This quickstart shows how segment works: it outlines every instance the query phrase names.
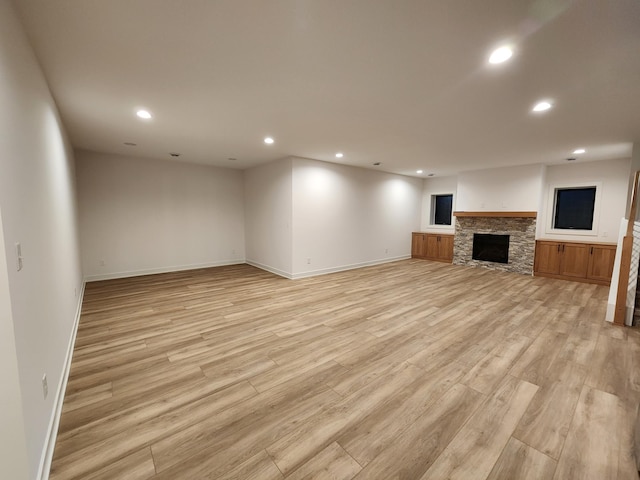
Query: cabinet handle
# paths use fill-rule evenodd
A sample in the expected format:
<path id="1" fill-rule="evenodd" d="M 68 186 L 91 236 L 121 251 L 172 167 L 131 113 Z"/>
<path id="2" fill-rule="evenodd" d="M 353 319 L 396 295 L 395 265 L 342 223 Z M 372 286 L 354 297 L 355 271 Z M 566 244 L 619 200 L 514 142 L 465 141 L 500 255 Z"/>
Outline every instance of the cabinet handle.
<path id="1" fill-rule="evenodd" d="M 566 245 L 562 244 L 562 249 L 563 253 L 565 250 L 565 246 Z"/>
<path id="2" fill-rule="evenodd" d="M 593 247 L 590 247 L 590 255 L 594 254 L 593 253 Z"/>
<path id="3" fill-rule="evenodd" d="M 561 245 L 559 244 L 558 243 L 557 250 L 559 253 L 560 251 Z"/>

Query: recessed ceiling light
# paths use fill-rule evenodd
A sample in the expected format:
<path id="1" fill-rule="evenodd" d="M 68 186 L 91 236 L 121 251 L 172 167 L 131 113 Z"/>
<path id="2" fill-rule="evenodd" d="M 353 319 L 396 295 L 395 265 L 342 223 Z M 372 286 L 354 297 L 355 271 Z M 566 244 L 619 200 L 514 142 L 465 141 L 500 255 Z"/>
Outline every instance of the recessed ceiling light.
<path id="1" fill-rule="evenodd" d="M 586 149 L 582 148 L 580 148 L 575 150 L 571 153 L 576 154 L 582 154 L 586 152 Z"/>
<path id="2" fill-rule="evenodd" d="M 341 152 L 335 154 L 336 159 L 337 158 L 343 158 L 344 154 L 343 156 L 343 153 L 339 153 Z"/>
<path id="3" fill-rule="evenodd" d="M 513 55 L 513 51 L 511 47 L 507 46 L 503 46 L 494 50 L 491 54 L 489 58 L 489 63 L 494 64 L 499 64 L 504 62 L 510 59 Z"/>
<path id="4" fill-rule="evenodd" d="M 568 158 L 566 160 L 571 162 L 572 161 L 576 161 L 576 158 L 572 157 Z"/>
<path id="5" fill-rule="evenodd" d="M 151 119 L 152 117 L 151 113 L 149 111 L 142 109 L 141 109 L 137 111 L 136 114 L 139 118 L 146 119 Z"/>
<path id="6" fill-rule="evenodd" d="M 135 146 L 138 144 L 131 142 L 124 142 L 124 145 L 131 146 Z"/>
<path id="7" fill-rule="evenodd" d="M 547 101 L 541 101 L 537 103 L 536 103 L 532 109 L 533 112 L 542 112 L 550 109 L 552 106 L 551 102 Z"/>
<path id="8" fill-rule="evenodd" d="M 430 177 L 432 177 L 436 174 L 432 173 L 429 173 L 428 176 Z"/>
<path id="9" fill-rule="evenodd" d="M 179 157 L 180 155 L 181 154 L 176 152 L 172 152 L 171 151 L 170 156 L 175 157 Z"/>
<path id="10" fill-rule="evenodd" d="M 274 139 L 271 137 L 267 137 L 264 139 L 264 143 L 268 144 L 272 144 L 274 143 Z"/>
<path id="11" fill-rule="evenodd" d="M 416 173 L 418 174 L 422 174 L 423 172 L 423 170 L 417 170 Z"/>
<path id="12" fill-rule="evenodd" d="M 381 164 L 381 162 L 377 162 L 373 163 L 373 166 L 380 166 Z"/>
<path id="13" fill-rule="evenodd" d="M 235 161 L 238 159 L 234 157 L 229 157 L 228 160 L 231 161 Z"/>

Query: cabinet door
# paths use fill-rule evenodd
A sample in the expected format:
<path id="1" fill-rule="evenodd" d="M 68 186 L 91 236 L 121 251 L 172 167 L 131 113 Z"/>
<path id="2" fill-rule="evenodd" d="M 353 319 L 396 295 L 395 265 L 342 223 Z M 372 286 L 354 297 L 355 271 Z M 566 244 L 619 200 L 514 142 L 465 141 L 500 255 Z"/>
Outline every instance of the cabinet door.
<path id="1" fill-rule="evenodd" d="M 438 235 L 426 234 L 426 250 L 425 257 L 432 259 L 437 259 L 438 257 L 439 242 L 438 241 Z"/>
<path id="2" fill-rule="evenodd" d="M 439 235 L 438 258 L 442 260 L 451 261 L 453 260 L 454 239 L 452 235 Z"/>
<path id="3" fill-rule="evenodd" d="M 535 261 L 535 271 L 541 273 L 556 274 L 560 274 L 560 258 L 562 245 L 557 242 L 538 241 L 536 244 Z"/>
<path id="4" fill-rule="evenodd" d="M 611 279 L 613 271 L 615 257 L 616 247 L 612 245 L 591 245 L 590 248 L 589 263 L 588 268 L 587 277 L 594 280 L 599 280 L 609 282 Z"/>
<path id="5" fill-rule="evenodd" d="M 417 233 L 412 233 L 412 237 L 411 256 L 420 258 L 425 256 L 425 234 Z"/>
<path id="6" fill-rule="evenodd" d="M 589 258 L 590 246 L 587 244 L 581 244 L 565 243 L 561 245 L 561 251 L 560 274 L 565 276 L 581 278 L 586 278 L 589 262 Z"/>

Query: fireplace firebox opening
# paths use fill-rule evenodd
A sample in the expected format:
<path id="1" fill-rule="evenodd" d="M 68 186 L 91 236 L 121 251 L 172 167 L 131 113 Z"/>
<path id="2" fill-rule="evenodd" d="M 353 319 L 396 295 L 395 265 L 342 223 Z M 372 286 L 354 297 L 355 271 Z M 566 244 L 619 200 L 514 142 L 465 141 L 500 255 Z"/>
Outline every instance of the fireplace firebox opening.
<path id="1" fill-rule="evenodd" d="M 509 256 L 509 241 L 510 235 L 481 234 L 475 233 L 473 235 L 473 242 L 472 259 L 477 260 L 507 264 Z"/>

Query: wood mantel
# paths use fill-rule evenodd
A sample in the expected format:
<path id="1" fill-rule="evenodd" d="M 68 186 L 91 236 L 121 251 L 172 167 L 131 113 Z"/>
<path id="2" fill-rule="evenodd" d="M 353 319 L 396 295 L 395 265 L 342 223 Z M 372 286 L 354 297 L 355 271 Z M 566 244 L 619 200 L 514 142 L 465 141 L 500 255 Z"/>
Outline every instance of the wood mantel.
<path id="1" fill-rule="evenodd" d="M 457 217 L 498 217 L 521 218 L 537 218 L 537 211 L 457 211 L 452 214 Z"/>

